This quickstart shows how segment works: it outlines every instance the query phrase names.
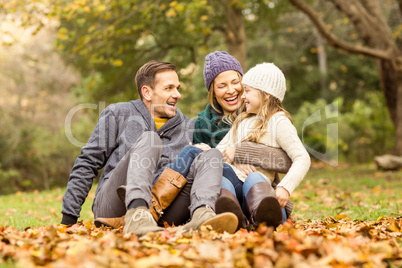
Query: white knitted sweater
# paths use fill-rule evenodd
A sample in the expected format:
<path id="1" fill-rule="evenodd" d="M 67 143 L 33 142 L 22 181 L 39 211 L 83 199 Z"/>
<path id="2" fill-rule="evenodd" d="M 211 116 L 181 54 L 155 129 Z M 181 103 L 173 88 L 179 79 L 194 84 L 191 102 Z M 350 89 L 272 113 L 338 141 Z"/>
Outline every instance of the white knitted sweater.
<path id="1" fill-rule="evenodd" d="M 260 142 L 261 143 L 272 147 L 281 148 L 285 151 L 293 162 L 290 169 L 279 184 L 278 187 L 283 187 L 291 194 L 304 178 L 310 167 L 311 161 L 309 155 L 303 145 L 297 134 L 296 129 L 289 119 L 285 115 L 282 111 L 272 116 L 269 120 L 267 132 L 261 137 Z M 244 120 L 239 124 L 235 139 L 237 142 L 233 143 L 233 127 L 217 146 L 216 148 L 222 151 L 226 148 L 234 147 L 236 143 L 241 141 L 255 126 L 255 116 Z M 274 172 L 257 168 L 257 171 L 261 173 L 268 182 L 272 183 L 274 179 Z M 232 165 L 232 167 L 239 179 L 244 182 L 247 176 Z"/>

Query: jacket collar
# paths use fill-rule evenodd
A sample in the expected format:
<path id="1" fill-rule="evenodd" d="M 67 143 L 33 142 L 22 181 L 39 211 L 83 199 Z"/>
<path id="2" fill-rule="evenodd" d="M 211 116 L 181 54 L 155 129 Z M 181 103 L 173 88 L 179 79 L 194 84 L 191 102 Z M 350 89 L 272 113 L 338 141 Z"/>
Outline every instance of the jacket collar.
<path id="1" fill-rule="evenodd" d="M 167 131 L 172 128 L 173 128 L 183 122 L 185 117 L 176 107 L 176 115 L 172 118 L 170 118 L 157 132 L 156 128 L 155 123 L 148 109 L 145 105 L 142 100 L 138 99 L 138 100 L 131 101 L 131 102 L 139 113 L 141 114 L 150 130 L 154 131 L 158 133 L 162 133 Z"/>

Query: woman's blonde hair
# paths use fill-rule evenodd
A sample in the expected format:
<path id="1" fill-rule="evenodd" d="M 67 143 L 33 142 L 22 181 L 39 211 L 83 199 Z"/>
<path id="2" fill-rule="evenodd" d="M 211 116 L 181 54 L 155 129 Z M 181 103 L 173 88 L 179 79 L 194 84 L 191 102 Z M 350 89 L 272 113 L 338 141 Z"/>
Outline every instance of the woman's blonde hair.
<path id="1" fill-rule="evenodd" d="M 255 117 L 255 123 L 253 128 L 247 136 L 242 139 L 242 142 L 248 141 L 252 142 L 259 143 L 262 136 L 265 135 L 268 129 L 268 123 L 270 119 L 275 113 L 280 112 L 284 112 L 286 117 L 288 117 L 291 121 L 291 116 L 289 112 L 284 109 L 282 103 L 279 99 L 258 89 L 261 102 L 259 109 L 259 111 L 255 114 L 244 112 L 239 115 L 234 122 L 232 126 L 233 130 L 233 143 L 239 142 L 236 140 L 238 127 L 243 120 L 248 118 Z"/>
<path id="2" fill-rule="evenodd" d="M 232 125 L 236 118 L 237 118 L 238 114 L 244 111 L 244 104 L 240 97 L 243 93 L 243 87 L 241 87 L 241 91 L 238 96 L 239 96 L 241 103 L 240 107 L 236 110 L 228 114 L 229 115 L 224 115 L 221 121 L 229 125 Z M 224 112 L 222 108 L 217 101 L 215 96 L 214 87 L 214 79 L 211 83 L 210 88 L 208 95 L 209 102 L 211 106 L 216 112 L 224 114 Z M 241 82 L 242 76 L 240 73 L 236 71 L 237 74 Z"/>

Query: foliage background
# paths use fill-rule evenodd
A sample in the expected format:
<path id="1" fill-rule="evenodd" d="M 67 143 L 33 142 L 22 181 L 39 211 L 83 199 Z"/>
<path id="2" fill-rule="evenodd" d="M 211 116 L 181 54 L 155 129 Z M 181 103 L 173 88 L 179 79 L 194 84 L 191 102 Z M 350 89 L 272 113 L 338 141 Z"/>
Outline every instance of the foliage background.
<path id="1" fill-rule="evenodd" d="M 173 62 L 177 65 L 182 85 L 182 99 L 178 105 L 181 111 L 193 118 L 208 104 L 202 74 L 205 54 L 217 50 L 228 50 L 226 28 L 225 1 L 188 0 L 182 1 L 64 0 L 0 1 L 0 95 L 0 184 L 0 195 L 20 190 L 47 189 L 66 185 L 69 173 L 80 148 L 70 143 L 66 136 L 65 118 L 70 110 L 78 105 L 88 103 L 95 104 L 98 109 L 83 109 L 74 115 L 71 127 L 75 140 L 85 143 L 96 123 L 103 102 L 107 104 L 138 98 L 133 79 L 137 69 L 148 60 L 155 59 Z M 247 58 L 244 70 L 260 62 L 273 62 L 284 71 L 289 88 L 283 105 L 292 113 L 294 123 L 306 146 L 323 154 L 329 149 L 338 151 L 335 161 L 360 162 L 371 162 L 374 156 L 392 150 L 394 131 L 380 87 L 375 60 L 359 55 L 352 55 L 330 47 L 321 40 L 307 18 L 285 1 L 254 0 L 250 1 L 228 1 L 241 9 L 247 39 Z M 338 35 L 360 43 L 347 18 L 333 11 L 333 6 L 319 1 L 310 1 L 329 22 L 328 26 Z M 400 40 L 402 28 L 395 1 L 384 1 L 382 7 L 395 38 Z M 337 117 L 328 121 L 324 120 L 303 129 L 303 123 L 314 113 L 334 103 L 339 107 Z M 328 139 L 327 122 L 338 123 L 338 142 Z M 326 60 L 324 70 L 319 59 L 324 55 Z"/>

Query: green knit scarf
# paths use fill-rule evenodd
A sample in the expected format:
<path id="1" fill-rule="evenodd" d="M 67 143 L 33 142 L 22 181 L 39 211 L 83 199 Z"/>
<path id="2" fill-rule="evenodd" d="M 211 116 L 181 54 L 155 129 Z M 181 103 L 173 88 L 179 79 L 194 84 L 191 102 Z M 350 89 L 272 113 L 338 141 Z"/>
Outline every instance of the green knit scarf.
<path id="1" fill-rule="evenodd" d="M 221 120 L 223 116 L 222 114 L 215 111 L 209 103 L 205 110 L 197 115 L 198 117 L 195 122 L 195 129 L 193 137 L 193 143 L 195 144 L 199 143 L 203 143 L 207 144 L 213 148 L 215 148 L 218 144 L 228 132 L 231 127 L 232 126 L 222 121 Z"/>

